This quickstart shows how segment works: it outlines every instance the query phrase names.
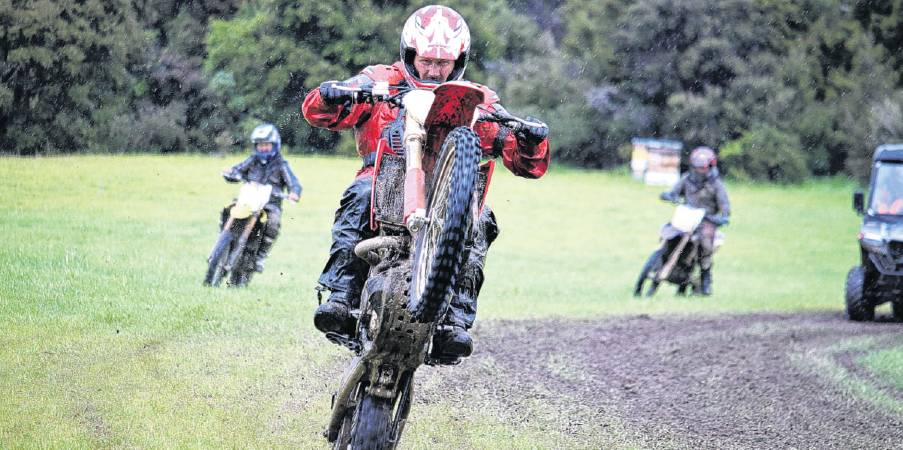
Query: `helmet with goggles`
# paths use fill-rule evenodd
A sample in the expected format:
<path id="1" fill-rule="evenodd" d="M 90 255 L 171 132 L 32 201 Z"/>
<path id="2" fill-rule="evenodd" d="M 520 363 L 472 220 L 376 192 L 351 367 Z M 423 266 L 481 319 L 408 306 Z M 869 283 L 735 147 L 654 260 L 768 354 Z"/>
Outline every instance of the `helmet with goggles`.
<path id="1" fill-rule="evenodd" d="M 407 81 L 416 87 L 426 87 L 435 86 L 436 81 L 425 79 L 414 66 L 414 57 L 453 61 L 454 66 L 446 82 L 462 79 L 469 58 L 471 38 L 468 26 L 461 15 L 453 9 L 438 5 L 429 5 L 415 11 L 406 21 L 402 31 L 400 43 L 400 57 L 404 64 L 404 74 Z"/>

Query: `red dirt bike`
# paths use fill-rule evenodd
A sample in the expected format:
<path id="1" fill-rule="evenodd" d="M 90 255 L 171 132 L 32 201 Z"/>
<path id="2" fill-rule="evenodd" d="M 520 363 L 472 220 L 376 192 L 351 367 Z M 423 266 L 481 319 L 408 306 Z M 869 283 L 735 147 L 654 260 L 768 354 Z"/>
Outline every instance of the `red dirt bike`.
<path id="1" fill-rule="evenodd" d="M 530 123 L 504 113 L 477 111 L 485 96 L 479 88 L 467 82 L 447 82 L 432 91 L 379 83 L 359 88 L 344 88 L 353 93 L 356 102 L 387 102 L 395 107 L 404 108 L 404 129 L 382 141 L 377 151 L 371 207 L 371 225 L 379 232 L 376 237 L 360 242 L 354 252 L 371 265 L 360 299 L 360 307 L 351 313 L 356 320 L 354 336 L 327 332 L 327 338 L 352 350 L 355 354 L 346 369 L 338 389 L 333 395 L 331 417 L 324 435 L 338 449 L 390 449 L 398 445 L 412 402 L 414 373 L 420 365 L 455 364 L 459 361 L 431 357 L 432 338 L 448 308 L 452 289 L 464 259 L 466 239 L 482 208 L 494 165 L 492 160 L 480 166 L 481 150 L 478 137 L 471 127 L 475 120 L 495 121 L 515 130 Z"/>

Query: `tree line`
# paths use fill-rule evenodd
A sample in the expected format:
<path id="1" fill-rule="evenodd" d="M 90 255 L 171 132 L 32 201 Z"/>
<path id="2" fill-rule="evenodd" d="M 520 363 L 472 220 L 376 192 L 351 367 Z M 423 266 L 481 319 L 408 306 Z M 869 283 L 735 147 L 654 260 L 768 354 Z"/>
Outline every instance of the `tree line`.
<path id="1" fill-rule="evenodd" d="M 493 87 L 511 112 L 540 117 L 550 124 L 556 161 L 587 167 L 613 167 L 627 160 L 631 136 L 680 139 L 688 149 L 700 144 L 718 148 L 721 163 L 733 177 L 795 183 L 812 175 L 846 174 L 861 178 L 867 173 L 872 150 L 877 144 L 903 138 L 903 45 L 903 0 L 481 0 L 444 2 L 464 15 L 472 31 L 472 56 L 465 78 Z M 406 17 L 425 2 L 380 0 L 299 2 L 284 0 L 9 0 L 0 4 L 0 152 L 22 155 L 88 152 L 222 152 L 247 148 L 246 135 L 261 119 L 276 123 L 290 152 L 353 153 L 352 137 L 311 128 L 298 113 L 304 94 L 324 80 L 349 78 L 366 65 L 396 61 L 400 29 Z"/>

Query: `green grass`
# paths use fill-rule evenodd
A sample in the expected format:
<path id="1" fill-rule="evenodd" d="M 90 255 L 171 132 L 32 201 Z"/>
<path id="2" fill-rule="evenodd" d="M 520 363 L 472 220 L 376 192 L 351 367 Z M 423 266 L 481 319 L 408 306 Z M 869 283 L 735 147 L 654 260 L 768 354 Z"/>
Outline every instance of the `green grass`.
<path id="1" fill-rule="evenodd" d="M 903 390 L 903 345 L 899 345 L 885 350 L 875 352 L 861 358 L 858 362 L 866 367 L 875 374 L 887 381 L 893 386 L 899 389 Z"/>
<path id="2" fill-rule="evenodd" d="M 334 383 L 347 353 L 329 344 L 312 328 L 315 283 L 330 246 L 329 231 L 340 194 L 352 179 L 358 161 L 323 157 L 289 158 L 304 188 L 301 204 L 285 207 L 283 232 L 267 264 L 267 271 L 242 290 L 202 288 L 205 259 L 215 239 L 218 211 L 237 191 L 217 175 L 240 158 L 126 156 L 0 159 L 0 227 L 5 238 L 0 257 L 0 447 L 94 448 L 99 447 L 288 447 L 323 448 L 322 432 Z M 489 253 L 479 318 L 581 317 L 617 314 L 711 314 L 728 312 L 840 310 L 844 275 L 857 258 L 855 240 L 859 220 L 849 207 L 852 186 L 840 181 L 820 181 L 789 189 L 769 186 L 728 185 L 735 211 L 724 248 L 715 256 L 715 297 L 709 300 L 677 298 L 668 287 L 652 301 L 636 301 L 630 296 L 637 271 L 657 243 L 657 231 L 672 209 L 657 200 L 658 188 L 643 186 L 624 175 L 557 168 L 540 180 L 518 179 L 499 166 L 488 197 L 498 217 L 502 233 Z M 404 442 L 414 448 L 532 448 L 637 446 L 629 432 L 594 429 L 575 437 L 544 426 L 541 419 L 522 426 L 503 417 L 441 402 L 416 405 Z M 900 349 L 875 356 L 876 373 L 900 374 Z"/>

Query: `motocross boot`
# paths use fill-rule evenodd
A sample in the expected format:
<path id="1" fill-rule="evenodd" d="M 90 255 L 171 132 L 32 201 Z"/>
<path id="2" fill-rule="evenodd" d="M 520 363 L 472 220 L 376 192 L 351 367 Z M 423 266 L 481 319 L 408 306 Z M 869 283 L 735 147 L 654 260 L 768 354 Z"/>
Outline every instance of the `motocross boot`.
<path id="1" fill-rule="evenodd" d="M 268 255 L 273 245 L 275 240 L 265 235 L 261 240 L 258 250 L 256 254 L 255 263 L 255 272 L 263 272 L 264 268 L 264 262 Z"/>
<path id="2" fill-rule="evenodd" d="M 351 335 L 355 325 L 350 313 L 350 306 L 347 299 L 343 293 L 332 292 L 327 301 L 319 305 L 315 312 L 314 319 L 315 327 L 323 333 L 332 332 L 347 335 Z"/>
<path id="3" fill-rule="evenodd" d="M 439 327 L 433 337 L 433 344 L 431 354 L 432 358 L 447 360 L 453 360 L 458 358 L 470 356 L 473 349 L 473 342 L 467 330 L 462 327 L 454 325 L 446 325 Z"/>
<path id="4" fill-rule="evenodd" d="M 712 293 L 712 287 L 711 268 L 706 269 L 702 269 L 700 274 L 701 280 L 701 295 L 706 296 L 710 296 Z"/>

